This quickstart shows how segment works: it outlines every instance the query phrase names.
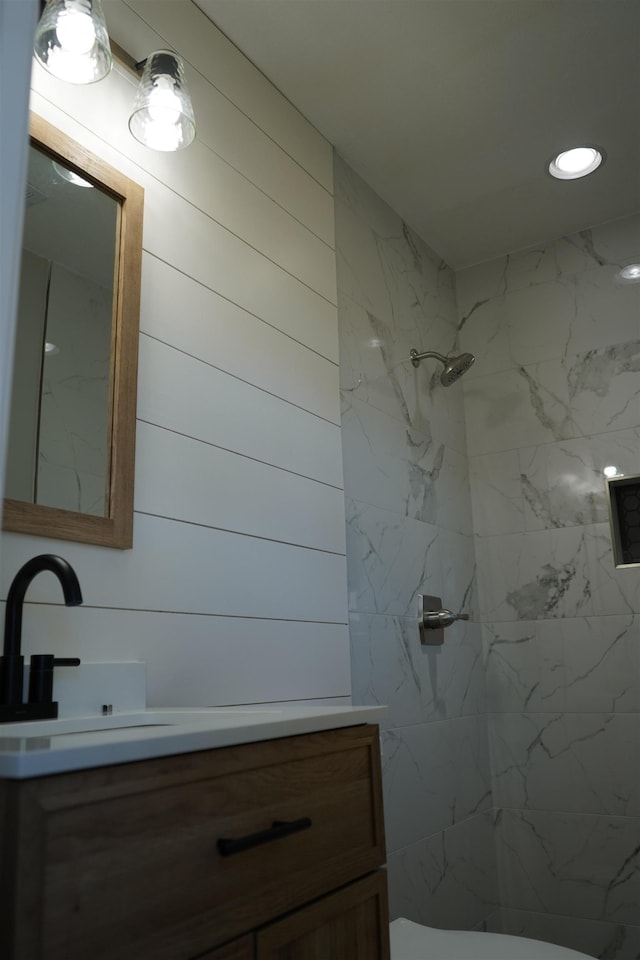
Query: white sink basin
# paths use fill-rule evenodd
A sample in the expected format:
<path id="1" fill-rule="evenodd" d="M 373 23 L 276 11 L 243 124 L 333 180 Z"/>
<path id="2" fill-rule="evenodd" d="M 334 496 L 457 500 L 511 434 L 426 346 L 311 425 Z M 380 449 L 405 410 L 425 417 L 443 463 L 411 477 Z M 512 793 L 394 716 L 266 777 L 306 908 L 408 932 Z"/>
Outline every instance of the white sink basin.
<path id="1" fill-rule="evenodd" d="M 36 738 L 99 732 L 111 730 L 167 726 L 217 726 L 233 725 L 243 720 L 273 719 L 283 711 L 279 708 L 266 708 L 220 707 L 201 709 L 162 709 L 100 716 L 59 718 L 50 720 L 30 721 L 0 724 L 0 738 Z"/>

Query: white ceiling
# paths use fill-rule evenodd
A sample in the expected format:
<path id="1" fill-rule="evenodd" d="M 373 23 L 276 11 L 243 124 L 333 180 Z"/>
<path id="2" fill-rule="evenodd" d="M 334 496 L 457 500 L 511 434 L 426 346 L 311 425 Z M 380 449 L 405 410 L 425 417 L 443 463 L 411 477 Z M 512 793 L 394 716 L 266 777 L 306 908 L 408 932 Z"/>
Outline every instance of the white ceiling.
<path id="1" fill-rule="evenodd" d="M 334 145 L 349 164 L 454 268 L 485 260 L 640 210 L 640 0 L 196 0 L 199 6 Z M 582 181 L 556 182 L 545 173 L 546 161 L 557 152 L 580 142 L 603 145 L 608 160 L 600 170 Z"/>

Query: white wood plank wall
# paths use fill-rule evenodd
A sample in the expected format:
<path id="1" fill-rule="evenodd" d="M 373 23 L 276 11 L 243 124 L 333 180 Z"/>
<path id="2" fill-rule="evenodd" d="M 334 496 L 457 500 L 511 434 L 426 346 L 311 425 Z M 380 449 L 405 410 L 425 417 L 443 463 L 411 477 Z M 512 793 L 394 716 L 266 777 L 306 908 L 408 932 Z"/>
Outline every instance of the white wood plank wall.
<path id="1" fill-rule="evenodd" d="M 110 78 L 89 88 L 61 83 L 34 66 L 32 109 L 145 187 L 134 548 L 126 552 L 3 534 L 2 597 L 19 565 L 38 552 L 52 551 L 68 559 L 79 574 L 86 605 L 70 610 L 61 605 L 55 578 L 44 575 L 33 581 L 24 623 L 25 653 L 49 651 L 93 659 L 143 659 L 148 663 L 149 701 L 155 704 L 247 703 L 348 697 L 350 692 L 343 493 L 338 382 L 338 353 L 331 147 L 189 0 L 105 0 L 110 35 L 136 59 L 167 46 L 183 55 L 198 126 L 196 142 L 178 154 L 159 154 L 136 144 L 126 128 L 137 81 L 117 64 Z"/>

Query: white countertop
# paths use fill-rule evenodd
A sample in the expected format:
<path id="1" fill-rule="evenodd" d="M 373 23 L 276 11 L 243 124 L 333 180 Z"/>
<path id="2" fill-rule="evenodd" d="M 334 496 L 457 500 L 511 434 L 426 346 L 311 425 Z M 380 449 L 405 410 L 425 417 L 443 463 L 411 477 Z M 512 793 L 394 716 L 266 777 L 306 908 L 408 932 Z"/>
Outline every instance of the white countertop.
<path id="1" fill-rule="evenodd" d="M 54 721 L 35 721 L 0 725 L 0 778 L 22 779 L 259 741 L 379 721 L 386 713 L 386 707 L 374 706 L 349 707 L 345 706 L 272 706 L 262 707 L 226 707 L 195 709 L 149 709 L 102 716 L 62 718 Z"/>

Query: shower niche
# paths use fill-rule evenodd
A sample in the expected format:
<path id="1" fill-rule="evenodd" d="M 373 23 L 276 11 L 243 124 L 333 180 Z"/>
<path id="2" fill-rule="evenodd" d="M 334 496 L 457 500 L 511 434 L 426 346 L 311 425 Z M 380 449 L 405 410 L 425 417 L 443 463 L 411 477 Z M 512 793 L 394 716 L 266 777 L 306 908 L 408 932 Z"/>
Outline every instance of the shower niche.
<path id="1" fill-rule="evenodd" d="M 640 474 L 621 477 L 614 477 L 607 480 L 607 484 L 614 559 L 615 567 L 640 566 Z"/>

